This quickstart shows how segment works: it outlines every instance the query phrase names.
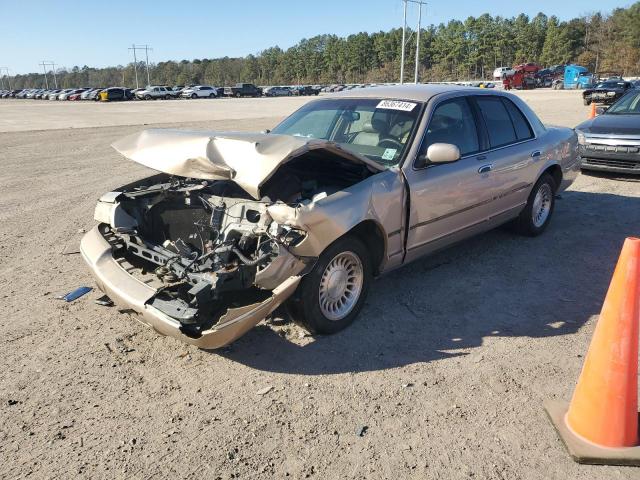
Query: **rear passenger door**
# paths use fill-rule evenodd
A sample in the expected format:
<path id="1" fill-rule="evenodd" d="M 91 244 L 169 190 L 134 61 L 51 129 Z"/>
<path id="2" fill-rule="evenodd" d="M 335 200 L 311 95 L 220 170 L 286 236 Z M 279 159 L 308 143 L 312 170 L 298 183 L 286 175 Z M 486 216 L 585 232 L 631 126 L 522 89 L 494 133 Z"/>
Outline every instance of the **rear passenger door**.
<path id="1" fill-rule="evenodd" d="M 493 193 L 490 216 L 507 215 L 511 211 L 518 211 L 525 205 L 531 186 L 530 168 L 541 158 L 541 152 L 535 148 L 536 144 L 533 129 L 524 115 L 514 103 L 505 96 L 491 95 L 475 95 L 472 100 L 478 112 L 488 147 L 482 156 L 486 172 L 490 180 Z"/>

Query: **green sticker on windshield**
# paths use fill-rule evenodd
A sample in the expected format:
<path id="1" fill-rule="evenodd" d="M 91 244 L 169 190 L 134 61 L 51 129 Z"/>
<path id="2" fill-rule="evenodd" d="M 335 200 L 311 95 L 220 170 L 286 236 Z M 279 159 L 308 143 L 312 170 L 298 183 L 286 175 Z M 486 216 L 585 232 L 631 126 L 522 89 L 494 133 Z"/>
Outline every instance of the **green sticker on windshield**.
<path id="1" fill-rule="evenodd" d="M 391 148 L 386 148 L 382 156 L 382 159 L 390 161 L 394 159 L 397 149 Z"/>

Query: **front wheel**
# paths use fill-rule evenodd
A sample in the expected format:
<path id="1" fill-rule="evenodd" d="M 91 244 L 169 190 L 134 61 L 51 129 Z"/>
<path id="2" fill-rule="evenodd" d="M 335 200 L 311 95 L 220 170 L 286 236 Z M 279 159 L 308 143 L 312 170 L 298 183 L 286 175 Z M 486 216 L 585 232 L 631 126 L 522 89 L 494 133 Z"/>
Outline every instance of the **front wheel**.
<path id="1" fill-rule="evenodd" d="M 583 98 L 583 102 L 585 106 L 589 106 L 591 102 L 591 100 L 587 98 Z"/>
<path id="2" fill-rule="evenodd" d="M 197 97 L 197 96 L 194 92 L 191 96 L 192 99 L 196 99 Z"/>
<path id="3" fill-rule="evenodd" d="M 211 99 L 215 98 L 215 94 L 211 93 L 209 96 L 210 100 Z"/>
<path id="4" fill-rule="evenodd" d="M 345 328 L 353 322 L 363 306 L 372 278 L 372 267 L 369 253 L 366 247 L 358 238 L 348 235 L 336 241 L 322 253 L 312 271 L 303 278 L 294 296 L 287 304 L 288 310 L 294 321 L 312 333 L 327 334 L 335 333 Z"/>
<path id="5" fill-rule="evenodd" d="M 534 237 L 540 235 L 547 227 L 552 216 L 555 204 L 555 192 L 557 188 L 553 179 L 548 173 L 544 173 L 534 186 L 528 198 L 526 205 L 514 223 L 515 228 L 517 232 L 523 235 Z"/>

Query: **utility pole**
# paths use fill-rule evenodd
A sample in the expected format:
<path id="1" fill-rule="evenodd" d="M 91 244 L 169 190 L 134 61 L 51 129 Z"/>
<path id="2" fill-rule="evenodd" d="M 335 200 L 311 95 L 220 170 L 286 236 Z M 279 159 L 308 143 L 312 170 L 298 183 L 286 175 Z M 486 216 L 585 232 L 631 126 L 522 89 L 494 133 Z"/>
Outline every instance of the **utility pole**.
<path id="1" fill-rule="evenodd" d="M 46 65 L 47 65 L 44 61 L 39 65 L 42 65 L 45 78 L 45 84 L 47 91 L 49 88 L 47 74 L 46 69 Z"/>
<path id="2" fill-rule="evenodd" d="M 138 78 L 137 71 L 137 59 L 136 50 L 144 50 L 145 52 L 146 67 L 147 79 L 147 85 L 150 85 L 150 75 L 149 68 L 148 51 L 153 49 L 148 45 L 138 45 L 132 44 L 133 46 L 128 49 L 133 51 L 134 59 L 134 69 L 136 81 L 136 88 L 139 88 Z"/>
<path id="3" fill-rule="evenodd" d="M 54 62 L 51 62 L 52 69 L 54 78 L 54 82 L 56 90 L 58 88 L 57 83 L 56 68 L 55 68 L 56 66 Z"/>
<path id="4" fill-rule="evenodd" d="M 134 68 L 136 85 L 136 89 L 139 88 L 138 78 L 137 71 L 137 63 L 136 52 L 136 48 L 135 44 L 132 44 L 132 47 L 129 48 L 129 50 L 133 50 L 134 60 Z"/>
<path id="5" fill-rule="evenodd" d="M 427 3 L 422 0 L 402 0 L 404 5 L 404 13 L 402 42 L 401 59 L 400 80 L 400 84 L 404 84 L 404 66 L 405 62 L 406 36 L 406 26 L 407 4 L 411 3 L 419 5 L 418 20 L 418 27 L 416 41 L 416 56 L 415 75 L 414 82 L 418 84 L 419 60 L 419 47 L 421 23 L 422 5 L 427 5 Z"/>
<path id="6" fill-rule="evenodd" d="M 418 6 L 419 10 L 418 17 L 417 31 L 416 48 L 415 66 L 414 83 L 416 84 L 418 83 L 419 67 L 419 59 L 420 41 L 421 19 L 422 11 L 422 7 L 423 3 L 419 3 Z"/>
<path id="7" fill-rule="evenodd" d="M 11 90 L 11 81 L 8 67 L 0 67 L 0 75 L 2 71 L 6 71 L 7 82 L 8 84 L 9 90 Z"/>
<path id="8" fill-rule="evenodd" d="M 55 67 L 56 64 L 52 61 L 45 61 L 43 60 L 41 64 L 43 67 L 44 72 L 45 76 L 46 87 L 47 89 L 49 88 L 47 75 L 46 69 L 47 65 L 51 67 L 53 73 L 54 79 L 55 88 L 57 89 L 57 78 L 56 74 Z"/>
<path id="9" fill-rule="evenodd" d="M 400 80 L 400 84 L 404 84 L 404 66 L 405 62 L 406 30 L 407 3 L 407 0 L 403 0 L 403 19 L 402 40 L 401 59 Z"/>

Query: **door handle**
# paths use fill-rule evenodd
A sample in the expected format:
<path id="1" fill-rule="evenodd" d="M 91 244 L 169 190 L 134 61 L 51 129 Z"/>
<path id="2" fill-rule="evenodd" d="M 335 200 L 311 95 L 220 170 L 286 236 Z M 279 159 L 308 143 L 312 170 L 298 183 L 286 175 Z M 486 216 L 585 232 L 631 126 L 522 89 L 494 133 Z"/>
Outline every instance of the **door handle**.
<path id="1" fill-rule="evenodd" d="M 491 171 L 493 166 L 492 164 L 482 165 L 478 170 L 478 173 L 481 174 L 487 173 Z"/>
<path id="2" fill-rule="evenodd" d="M 541 156 L 541 152 L 538 150 L 539 151 L 535 151 L 531 153 L 531 157 L 534 158 L 540 157 Z"/>

